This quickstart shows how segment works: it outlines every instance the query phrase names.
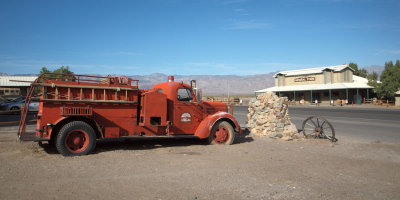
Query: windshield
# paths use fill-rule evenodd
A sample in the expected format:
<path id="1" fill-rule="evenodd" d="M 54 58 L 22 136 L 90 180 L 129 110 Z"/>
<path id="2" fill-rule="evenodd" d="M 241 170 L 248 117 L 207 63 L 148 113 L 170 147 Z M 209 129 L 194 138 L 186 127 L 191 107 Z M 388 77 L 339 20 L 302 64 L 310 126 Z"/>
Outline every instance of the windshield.
<path id="1" fill-rule="evenodd" d="M 178 90 L 178 95 L 177 97 L 179 101 L 189 101 L 193 100 L 193 97 L 190 90 L 186 88 L 182 88 Z"/>

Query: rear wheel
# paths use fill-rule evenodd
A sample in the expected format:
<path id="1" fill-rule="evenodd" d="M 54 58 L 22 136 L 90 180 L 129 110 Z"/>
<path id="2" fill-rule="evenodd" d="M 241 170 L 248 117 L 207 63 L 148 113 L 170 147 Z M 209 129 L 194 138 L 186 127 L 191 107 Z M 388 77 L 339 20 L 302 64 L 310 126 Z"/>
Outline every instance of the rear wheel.
<path id="1" fill-rule="evenodd" d="M 13 106 L 15 107 L 11 107 L 10 110 L 15 111 L 20 110 L 19 107 Z"/>
<path id="2" fill-rule="evenodd" d="M 56 147 L 59 153 L 65 156 L 74 156 L 85 155 L 91 152 L 95 148 L 96 142 L 96 136 L 94 131 L 92 127 L 86 123 L 81 121 L 73 121 L 63 126 L 57 135 L 56 142 Z"/>
<path id="3" fill-rule="evenodd" d="M 233 128 L 231 124 L 225 121 L 221 121 L 214 125 L 209 136 L 208 141 L 211 144 L 224 144 L 229 145 L 233 143 L 235 137 L 235 133 Z"/>

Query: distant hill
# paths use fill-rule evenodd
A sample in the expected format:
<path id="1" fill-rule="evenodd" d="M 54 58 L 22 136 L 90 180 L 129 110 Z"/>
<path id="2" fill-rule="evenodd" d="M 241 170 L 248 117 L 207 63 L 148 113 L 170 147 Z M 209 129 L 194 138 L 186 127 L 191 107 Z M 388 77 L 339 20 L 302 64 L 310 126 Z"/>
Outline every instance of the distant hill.
<path id="1" fill-rule="evenodd" d="M 378 75 L 379 78 L 381 74 L 384 69 L 384 66 L 375 65 L 371 65 L 373 66 L 361 67 L 367 70 L 368 72 L 369 73 L 376 72 Z"/>
<path id="2" fill-rule="evenodd" d="M 273 77 L 274 73 L 267 74 L 251 75 L 246 76 L 230 75 L 175 75 L 175 81 L 182 81 L 186 83 L 190 83 L 190 80 L 196 80 L 198 87 L 202 89 L 204 95 L 227 95 L 229 90 L 230 95 L 242 95 L 253 94 L 254 91 L 274 86 L 274 81 Z M 127 76 L 133 79 L 139 80 L 139 87 L 143 89 L 148 89 L 152 88 L 155 84 L 168 81 L 168 76 L 164 74 L 158 73 L 147 75 L 139 75 Z M 16 74 L 14 75 L 24 76 L 35 75 L 33 74 Z M 9 74 L 1 73 L 0 71 L 0 75 L 7 75 Z"/>
<path id="3" fill-rule="evenodd" d="M 181 75 L 175 75 L 175 81 L 182 81 L 188 84 L 192 80 L 196 80 L 198 87 L 202 89 L 204 95 L 228 95 L 228 90 L 231 95 L 253 94 L 254 91 L 274 86 L 274 81 L 273 77 L 274 73 L 270 73 L 268 74 L 250 75 L 246 76 L 228 75 L 189 75 L 185 76 Z M 168 76 L 164 74 L 156 73 L 155 74 L 140 76 L 129 76 L 129 78 L 140 80 L 139 81 L 140 88 L 147 89 L 152 88 L 156 83 L 164 82 L 168 80 Z"/>
<path id="4" fill-rule="evenodd" d="M 229 90 L 230 95 L 240 95 L 253 94 L 254 91 L 274 86 L 274 80 L 273 76 L 276 72 L 271 72 L 273 73 L 242 76 L 234 75 L 174 75 L 176 81 L 182 81 L 186 83 L 190 83 L 190 80 L 197 80 L 198 87 L 202 89 L 204 95 L 227 95 Z M 133 75 L 127 77 L 134 79 L 139 80 L 139 87 L 143 89 L 148 89 L 152 88 L 155 84 L 168 81 L 168 75 L 160 73 L 154 73 L 149 75 Z M 382 66 L 374 65 L 372 66 L 362 67 L 370 73 L 374 71 L 380 76 L 385 67 Z M 35 75 L 33 74 L 17 74 L 24 76 L 31 75 Z M 0 75 L 8 75 L 8 74 L 0 72 Z M 102 76 L 101 74 L 96 76 Z"/>

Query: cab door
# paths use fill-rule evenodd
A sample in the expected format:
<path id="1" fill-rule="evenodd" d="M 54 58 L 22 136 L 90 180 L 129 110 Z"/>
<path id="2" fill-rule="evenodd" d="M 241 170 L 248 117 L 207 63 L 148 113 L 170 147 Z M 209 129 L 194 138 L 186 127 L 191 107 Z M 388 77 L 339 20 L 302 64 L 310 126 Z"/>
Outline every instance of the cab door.
<path id="1" fill-rule="evenodd" d="M 191 89 L 186 87 L 178 88 L 177 95 L 174 107 L 174 130 L 175 134 L 193 134 L 196 130 L 202 119 L 202 111 L 199 104 L 193 96 L 193 93 Z"/>

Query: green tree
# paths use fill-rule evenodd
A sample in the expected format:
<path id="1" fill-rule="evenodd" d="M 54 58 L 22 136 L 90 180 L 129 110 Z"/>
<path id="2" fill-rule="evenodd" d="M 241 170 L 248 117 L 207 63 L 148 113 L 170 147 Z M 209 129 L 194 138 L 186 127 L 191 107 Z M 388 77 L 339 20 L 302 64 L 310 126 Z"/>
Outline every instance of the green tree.
<path id="1" fill-rule="evenodd" d="M 72 75 L 74 74 L 71 70 L 70 72 L 69 66 L 61 66 L 60 68 L 56 69 L 52 72 L 45 67 L 42 67 L 40 74 L 43 74 L 42 76 L 45 77 L 54 77 L 51 79 L 67 81 L 69 80 L 73 80 L 75 77 Z M 45 73 L 56 73 L 54 74 L 44 74 Z"/>
<path id="2" fill-rule="evenodd" d="M 44 78 L 42 79 L 41 77 L 40 82 L 44 81 L 42 80 L 44 79 L 52 77 L 51 80 L 71 81 L 75 78 L 73 75 L 74 74 L 71 70 L 70 72 L 69 66 L 61 66 L 60 68 L 56 69 L 53 71 L 52 72 L 45 67 L 42 67 L 41 71 L 40 72 L 40 76 Z M 40 94 L 41 90 L 38 86 L 34 88 L 34 95 L 36 95 Z M 56 74 L 47 74 L 49 73 L 58 73 Z"/>
<path id="3" fill-rule="evenodd" d="M 380 86 L 380 84 L 377 79 L 378 79 L 378 74 L 376 72 L 372 72 L 370 75 L 369 73 L 367 77 L 368 81 L 368 85 L 372 86 L 373 88 L 374 86 L 375 92 L 376 94 L 376 91 L 380 89 L 378 89 Z"/>
<path id="4" fill-rule="evenodd" d="M 385 63 L 385 68 L 382 73 L 380 77 L 380 79 L 381 83 L 377 89 L 377 93 L 379 97 L 389 99 L 393 99 L 395 94 L 400 88 L 400 60 L 397 60 L 395 64 L 391 61 Z"/>
<path id="5" fill-rule="evenodd" d="M 349 64 L 349 68 L 350 66 L 354 71 L 354 75 L 359 76 L 365 78 L 367 78 L 368 74 L 368 71 L 365 69 L 361 68 L 359 69 L 357 64 L 352 62 L 350 62 Z"/>

